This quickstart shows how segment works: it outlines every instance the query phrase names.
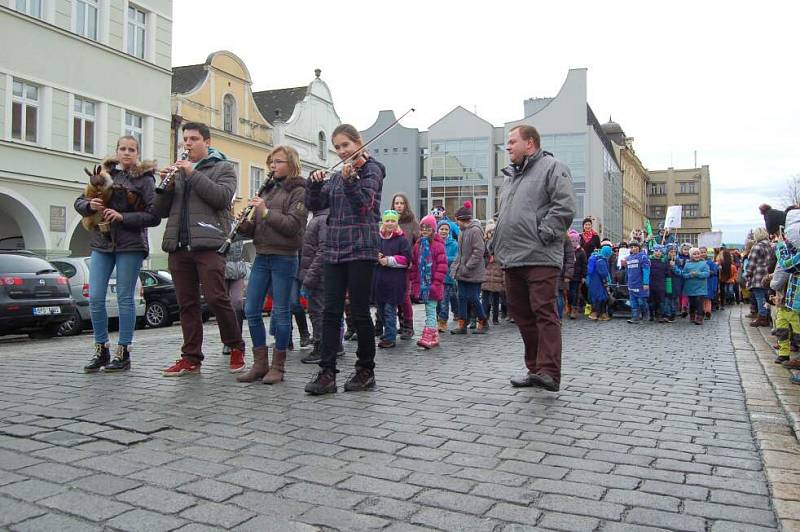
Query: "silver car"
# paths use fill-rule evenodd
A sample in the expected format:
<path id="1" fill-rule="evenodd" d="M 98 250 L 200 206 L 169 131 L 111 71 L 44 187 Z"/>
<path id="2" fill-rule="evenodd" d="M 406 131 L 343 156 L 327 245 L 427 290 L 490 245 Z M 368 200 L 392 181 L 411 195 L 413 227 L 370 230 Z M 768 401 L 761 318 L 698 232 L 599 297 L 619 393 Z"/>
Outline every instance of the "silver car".
<path id="1" fill-rule="evenodd" d="M 59 336 L 70 336 L 79 334 L 84 328 L 91 327 L 91 320 L 89 304 L 89 271 L 90 257 L 71 257 L 69 258 L 61 258 L 49 261 L 68 279 L 71 294 L 76 304 L 77 313 L 70 320 L 63 323 L 59 331 Z M 109 328 L 113 330 L 118 327 L 119 312 L 116 295 L 116 269 L 114 269 L 109 280 L 109 285 L 106 297 L 106 307 L 109 320 Z M 135 309 L 137 320 L 137 328 L 143 326 L 145 311 L 144 291 L 138 277 L 135 292 Z"/>

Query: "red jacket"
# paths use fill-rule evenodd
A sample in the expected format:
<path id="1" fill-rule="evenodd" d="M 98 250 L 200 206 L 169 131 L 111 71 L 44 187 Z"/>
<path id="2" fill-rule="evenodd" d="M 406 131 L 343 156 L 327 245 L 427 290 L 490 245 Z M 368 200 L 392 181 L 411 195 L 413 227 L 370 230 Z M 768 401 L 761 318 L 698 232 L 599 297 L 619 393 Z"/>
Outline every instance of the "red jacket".
<path id="1" fill-rule="evenodd" d="M 448 270 L 448 262 L 444 242 L 436 232 L 430 244 L 432 265 L 431 263 L 432 280 L 429 292 L 429 300 L 438 301 L 442 300 L 444 289 L 444 283 Z M 420 254 L 420 239 L 414 245 L 410 270 L 411 291 L 416 299 L 420 299 L 421 284 L 419 264 Z"/>

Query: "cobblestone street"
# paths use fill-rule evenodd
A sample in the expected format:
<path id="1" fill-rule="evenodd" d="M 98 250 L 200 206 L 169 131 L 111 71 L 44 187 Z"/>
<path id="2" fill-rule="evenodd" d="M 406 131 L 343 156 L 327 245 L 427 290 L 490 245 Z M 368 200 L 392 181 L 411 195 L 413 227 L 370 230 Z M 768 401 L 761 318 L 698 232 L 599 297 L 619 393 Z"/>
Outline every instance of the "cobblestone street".
<path id="1" fill-rule="evenodd" d="M 214 321 L 205 325 L 207 358 L 201 375 L 167 380 L 158 371 L 175 358 L 180 345 L 180 327 L 137 331 L 131 373 L 84 375 L 81 370 L 91 347 L 91 336 L 37 341 L 0 340 L 0 527 L 16 530 L 193 530 L 214 529 L 295 531 L 314 530 L 626 530 L 757 531 L 795 528 L 793 498 L 800 498 L 797 466 L 783 477 L 785 502 L 775 503 L 763 462 L 770 466 L 770 451 L 759 452 L 759 422 L 779 427 L 772 444 L 795 449 L 796 441 L 780 408 L 764 396 L 749 404 L 744 390 L 770 389 L 742 326 L 739 307 L 697 327 L 682 320 L 670 325 L 568 321 L 564 328 L 564 374 L 560 393 L 509 387 L 508 378 L 522 371 L 521 341 L 513 323 L 495 326 L 486 337 L 442 335 L 443 348 L 423 353 L 409 341 L 377 354 L 377 391 L 345 394 L 340 389 L 353 364 L 355 344 L 347 341 L 348 355 L 342 360 L 338 394 L 314 398 L 302 392 L 315 367 L 298 363 L 304 351 L 290 352 L 285 383 L 274 386 L 238 384 L 227 371 Z M 753 379 L 742 382 L 741 366 Z M 786 503 L 790 513 L 775 509 Z"/>

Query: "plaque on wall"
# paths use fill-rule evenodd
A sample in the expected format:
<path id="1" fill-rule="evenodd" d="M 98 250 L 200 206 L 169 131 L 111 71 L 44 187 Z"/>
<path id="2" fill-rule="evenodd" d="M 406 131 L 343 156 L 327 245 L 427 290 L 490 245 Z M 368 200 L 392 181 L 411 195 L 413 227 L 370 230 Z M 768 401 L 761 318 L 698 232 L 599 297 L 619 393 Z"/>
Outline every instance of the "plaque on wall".
<path id="1" fill-rule="evenodd" d="M 66 207 L 62 206 L 56 206 L 50 205 L 50 232 L 59 232 L 66 233 Z"/>

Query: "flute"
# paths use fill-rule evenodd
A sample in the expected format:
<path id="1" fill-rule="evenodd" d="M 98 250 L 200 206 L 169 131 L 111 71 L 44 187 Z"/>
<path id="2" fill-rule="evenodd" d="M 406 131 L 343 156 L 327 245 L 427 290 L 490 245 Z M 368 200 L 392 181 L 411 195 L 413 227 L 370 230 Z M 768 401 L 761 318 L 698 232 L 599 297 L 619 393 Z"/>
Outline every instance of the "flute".
<path id="1" fill-rule="evenodd" d="M 222 255 L 225 255 L 229 249 L 242 223 L 246 220 L 251 223 L 255 215 L 255 207 L 251 205 L 248 205 L 235 220 L 225 241 L 216 252 Z M 270 172 L 267 179 L 262 183 L 257 192 L 256 197 L 258 197 L 274 182 L 274 172 Z"/>
<path id="2" fill-rule="evenodd" d="M 175 175 L 178 173 L 179 169 L 178 167 L 173 165 L 170 171 L 155 188 L 155 192 L 158 194 L 164 193 L 167 189 L 171 185 Z M 187 160 L 189 153 L 187 149 L 183 149 L 179 157 L 179 160 Z"/>

